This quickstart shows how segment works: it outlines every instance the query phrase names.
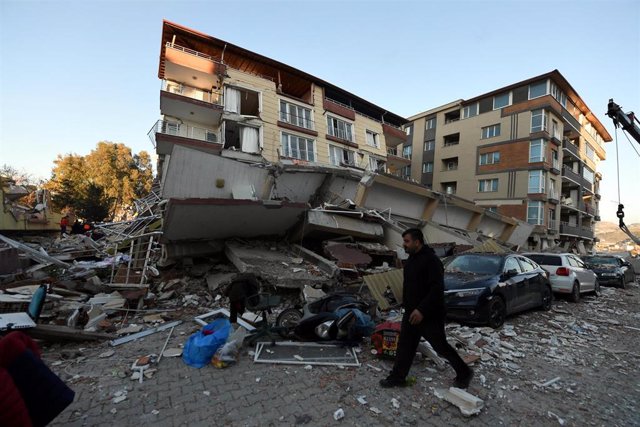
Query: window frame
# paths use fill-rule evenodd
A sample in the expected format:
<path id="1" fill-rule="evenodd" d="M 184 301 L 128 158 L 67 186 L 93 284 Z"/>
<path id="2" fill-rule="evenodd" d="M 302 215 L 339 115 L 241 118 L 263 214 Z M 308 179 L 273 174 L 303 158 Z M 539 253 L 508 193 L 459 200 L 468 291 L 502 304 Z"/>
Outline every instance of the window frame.
<path id="1" fill-rule="evenodd" d="M 494 152 L 481 153 L 479 156 L 479 164 L 480 166 L 485 165 L 489 165 L 496 164 L 500 162 L 500 151 L 492 151 Z M 483 164 L 482 158 L 483 160 L 483 156 L 487 156 L 485 161 Z"/>
<path id="2" fill-rule="evenodd" d="M 481 128 L 481 139 L 488 139 L 500 136 L 501 130 L 501 124 L 500 123 L 487 126 Z"/>
<path id="3" fill-rule="evenodd" d="M 433 162 L 423 162 L 422 174 L 423 173 L 433 173 Z"/>
<path id="4" fill-rule="evenodd" d="M 305 129 L 314 130 L 315 124 L 313 119 L 314 115 L 312 109 L 289 101 L 285 99 L 281 98 L 279 104 L 279 120 L 285 123 L 300 127 Z M 299 124 L 300 116 L 296 114 L 298 122 L 295 123 L 290 120 L 291 114 L 290 108 L 294 106 L 297 110 L 300 109 L 308 113 L 308 117 L 306 118 L 302 115 L 302 121 L 309 124 L 309 127 Z M 283 103 L 285 106 L 285 111 L 282 110 Z M 283 118 L 283 112 L 286 115 Z"/>
<path id="5" fill-rule="evenodd" d="M 496 110 L 508 107 L 508 106 L 512 105 L 512 93 L 513 92 L 509 91 L 500 95 L 494 95 L 493 98 L 492 102 L 493 110 Z M 508 99 L 508 100 L 506 104 L 501 106 L 496 107 L 496 98 L 505 96 L 506 95 Z"/>
<path id="6" fill-rule="evenodd" d="M 479 103 L 477 102 L 464 107 L 463 106 L 461 117 L 461 119 L 465 119 L 474 117 L 478 115 L 479 109 Z M 470 114 L 470 109 L 471 107 L 475 107 L 475 112 L 474 114 Z"/>
<path id="7" fill-rule="evenodd" d="M 528 174 L 528 185 L 527 190 L 528 194 L 544 194 L 546 189 L 546 175 L 544 170 L 530 170 Z M 538 187 L 532 187 L 532 178 L 536 178 L 534 174 L 539 175 L 537 176 L 538 182 Z M 531 191 L 532 189 L 537 191 Z"/>
<path id="8" fill-rule="evenodd" d="M 478 193 L 484 193 L 499 192 L 499 178 L 491 178 L 489 179 L 482 179 L 478 180 Z"/>
<path id="9" fill-rule="evenodd" d="M 546 141 L 542 138 L 537 138 L 529 141 L 529 163 L 534 163 L 545 162 L 546 158 Z M 532 157 L 532 150 L 534 146 L 540 144 L 540 156 L 536 157 Z"/>
<path id="10" fill-rule="evenodd" d="M 436 117 L 432 117 L 432 118 L 426 120 L 425 125 L 425 130 L 427 130 L 434 129 L 437 125 L 437 119 Z"/>
<path id="11" fill-rule="evenodd" d="M 424 141 L 424 146 L 423 151 L 434 151 L 435 149 L 435 139 L 429 139 L 431 140 Z M 430 149 L 428 145 L 428 143 L 430 145 Z"/>
<path id="12" fill-rule="evenodd" d="M 283 157 L 292 158 L 309 162 L 315 163 L 317 159 L 317 145 L 315 139 L 305 137 L 281 131 L 280 134 L 280 144 L 281 148 L 285 151 L 282 155 Z M 307 158 L 296 157 L 292 155 L 291 144 L 292 143 L 291 138 L 296 138 L 297 148 L 297 152 L 301 154 L 300 145 L 300 139 L 304 140 L 308 147 L 308 144 L 311 143 L 313 148 L 312 152 L 313 156 L 313 160 L 308 159 L 309 149 L 303 151 L 307 154 Z M 287 142 L 288 154 L 285 149 L 284 144 L 284 139 L 286 136 Z"/>
<path id="13" fill-rule="evenodd" d="M 328 144 L 328 158 L 331 165 L 340 167 L 343 163 L 347 164 L 351 166 L 356 166 L 356 152 L 348 149 L 344 147 L 331 144 Z M 345 162 L 342 160 L 337 164 L 332 161 L 332 149 L 336 150 L 340 150 L 347 153 L 352 153 L 352 157 L 353 159 L 352 163 Z M 345 157 L 341 156 L 341 160 Z"/>
<path id="14" fill-rule="evenodd" d="M 544 225 L 544 203 L 541 201 L 535 200 L 529 200 L 527 203 L 527 207 L 526 222 L 533 225 Z M 537 209 L 537 218 L 530 217 L 530 209 Z M 538 222 L 531 222 L 532 219 L 534 219 Z M 538 206 L 532 206 L 533 204 Z"/>
<path id="15" fill-rule="evenodd" d="M 531 110 L 530 133 L 541 132 L 546 132 L 548 128 L 546 111 L 543 107 L 539 109 Z M 534 126 L 534 120 L 537 116 L 537 114 L 533 114 L 540 110 L 541 114 L 540 115 L 542 119 L 540 125 L 538 125 Z M 541 128 L 539 129 L 534 130 L 534 127 L 537 128 Z"/>
<path id="16" fill-rule="evenodd" d="M 528 87 L 528 100 L 536 99 L 549 94 L 549 83 L 548 85 L 549 80 L 543 80 L 545 81 L 540 81 L 536 83 L 529 84 Z M 542 86 L 540 85 L 544 85 L 544 92 L 542 95 L 538 95 L 533 97 L 531 95 L 531 90 L 532 86 Z"/>
<path id="17" fill-rule="evenodd" d="M 365 129 L 365 142 L 368 146 L 380 149 L 379 134 L 369 129 Z M 374 145 L 371 145 L 369 142 L 368 135 L 372 135 Z"/>
<path id="18" fill-rule="evenodd" d="M 342 140 L 352 142 L 350 143 L 355 143 L 356 138 L 355 131 L 355 127 L 353 123 L 344 120 L 334 116 L 327 114 L 327 133 L 331 136 Z M 329 120 L 335 120 L 336 124 L 343 123 L 349 127 L 349 132 L 352 139 L 343 138 L 332 133 L 336 128 L 329 124 Z M 347 129 L 345 125 L 345 134 Z"/>

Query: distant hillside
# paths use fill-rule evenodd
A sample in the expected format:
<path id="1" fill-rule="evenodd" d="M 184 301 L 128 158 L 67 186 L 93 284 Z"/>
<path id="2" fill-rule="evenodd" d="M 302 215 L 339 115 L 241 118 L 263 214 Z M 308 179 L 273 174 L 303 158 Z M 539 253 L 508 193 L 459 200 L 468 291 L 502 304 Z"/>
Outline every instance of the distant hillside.
<path id="1" fill-rule="evenodd" d="M 596 223 L 595 232 L 596 230 L 596 236 L 600 239 L 601 243 L 607 243 L 612 244 L 621 242 L 627 240 L 628 236 L 622 232 L 619 228 L 617 223 L 609 222 L 605 222 L 601 221 Z M 627 225 L 631 232 L 640 237 L 640 224 L 636 223 L 637 224 L 627 224 Z"/>

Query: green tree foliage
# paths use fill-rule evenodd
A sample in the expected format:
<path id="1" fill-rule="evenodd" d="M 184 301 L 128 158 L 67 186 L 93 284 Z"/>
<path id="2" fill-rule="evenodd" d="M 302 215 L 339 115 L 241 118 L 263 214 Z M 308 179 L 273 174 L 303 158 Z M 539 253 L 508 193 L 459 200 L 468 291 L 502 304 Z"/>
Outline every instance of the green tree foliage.
<path id="1" fill-rule="evenodd" d="M 134 155 L 129 148 L 122 143 L 98 142 L 95 149 L 85 156 L 73 154 L 61 155 L 54 161 L 55 166 L 52 171 L 52 177 L 46 186 L 52 191 L 54 203 L 60 208 L 71 208 L 82 217 L 93 221 L 108 220 L 123 216 L 135 199 L 145 196 L 150 191 L 153 179 L 150 155 L 144 151 Z"/>

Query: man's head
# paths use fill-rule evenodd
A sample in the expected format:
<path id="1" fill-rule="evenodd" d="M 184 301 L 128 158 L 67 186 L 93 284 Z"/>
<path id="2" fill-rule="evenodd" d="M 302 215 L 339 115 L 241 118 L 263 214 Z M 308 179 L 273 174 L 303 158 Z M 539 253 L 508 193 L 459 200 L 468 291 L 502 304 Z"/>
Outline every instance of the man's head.
<path id="1" fill-rule="evenodd" d="M 421 230 L 416 228 L 411 228 L 404 231 L 402 235 L 403 239 L 403 246 L 405 250 L 408 254 L 413 254 L 419 251 L 423 247 L 424 243 L 424 238 L 423 234 Z"/>

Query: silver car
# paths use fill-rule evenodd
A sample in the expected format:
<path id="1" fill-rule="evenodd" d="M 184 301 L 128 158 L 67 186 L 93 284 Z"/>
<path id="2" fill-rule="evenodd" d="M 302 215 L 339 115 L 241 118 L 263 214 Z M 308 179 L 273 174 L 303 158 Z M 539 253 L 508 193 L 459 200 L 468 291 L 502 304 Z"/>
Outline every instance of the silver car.
<path id="1" fill-rule="evenodd" d="M 523 256 L 531 259 L 541 266 L 548 273 L 553 292 L 569 295 L 571 301 L 578 302 L 581 294 L 586 293 L 593 292 L 598 296 L 600 293 L 600 285 L 596 274 L 588 268 L 580 258 L 572 254 L 566 253 L 557 254 L 545 253 L 524 253 Z"/>

